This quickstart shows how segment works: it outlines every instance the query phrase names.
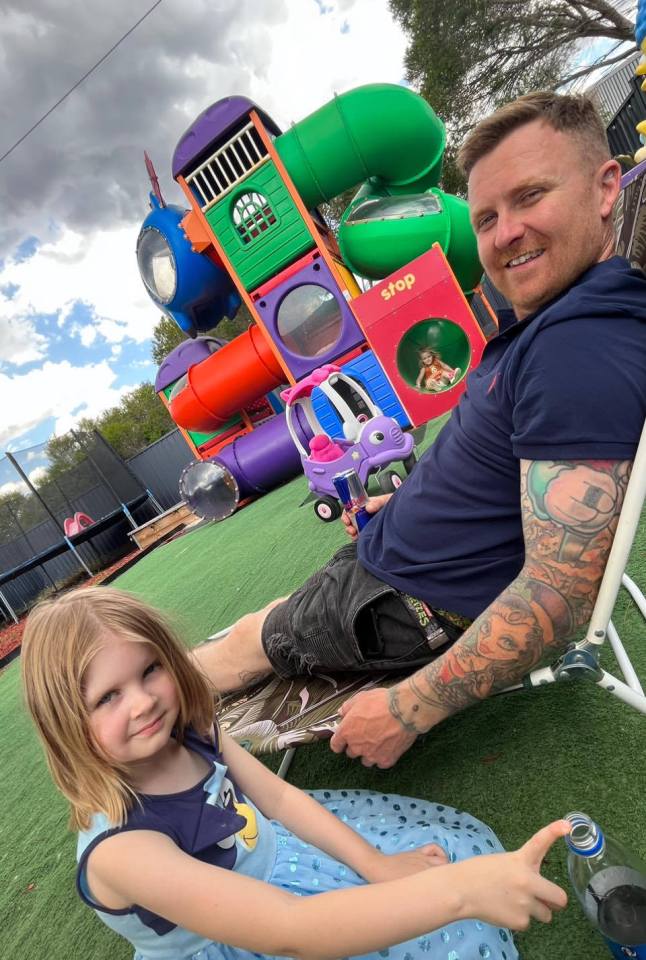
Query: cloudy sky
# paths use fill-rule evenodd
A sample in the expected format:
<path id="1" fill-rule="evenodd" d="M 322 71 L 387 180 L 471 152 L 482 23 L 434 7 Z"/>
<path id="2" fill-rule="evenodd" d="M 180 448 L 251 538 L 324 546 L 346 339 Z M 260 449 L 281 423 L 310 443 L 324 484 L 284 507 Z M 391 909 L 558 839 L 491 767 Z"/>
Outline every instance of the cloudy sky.
<path id="1" fill-rule="evenodd" d="M 387 10 L 387 0 L 160 0 L 64 0 L 0 0 L 0 157 L 0 169 L 0 451 L 23 449 L 66 430 L 83 416 L 93 416 L 118 401 L 123 392 L 156 375 L 150 359 L 150 334 L 160 315 L 141 284 L 134 254 L 138 230 L 148 211 L 149 184 L 142 156 L 145 148 L 154 162 L 166 202 L 184 204 L 184 197 L 170 176 L 171 156 L 178 138 L 202 109 L 218 99 L 235 93 L 251 97 L 285 129 L 341 91 L 369 81 L 403 82 L 404 37 Z M 10 149 L 154 5 L 140 25 L 17 147 Z"/>

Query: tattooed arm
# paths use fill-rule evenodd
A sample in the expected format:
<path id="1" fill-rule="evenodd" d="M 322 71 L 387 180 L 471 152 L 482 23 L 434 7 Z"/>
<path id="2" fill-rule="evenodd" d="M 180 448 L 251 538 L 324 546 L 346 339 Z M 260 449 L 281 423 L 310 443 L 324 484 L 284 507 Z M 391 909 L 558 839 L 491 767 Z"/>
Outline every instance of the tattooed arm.
<path id="1" fill-rule="evenodd" d="M 611 545 L 630 471 L 630 461 L 521 461 L 521 502 L 526 560 L 520 573 L 467 630 L 456 643 L 441 656 L 391 689 L 364 693 L 363 718 L 356 712 L 353 732 L 349 722 L 359 697 L 350 701 L 339 732 L 350 756 L 361 756 L 365 763 L 391 766 L 420 733 L 426 732 L 446 717 L 495 692 L 515 684 L 543 660 L 553 660 L 572 637 L 590 618 Z"/>

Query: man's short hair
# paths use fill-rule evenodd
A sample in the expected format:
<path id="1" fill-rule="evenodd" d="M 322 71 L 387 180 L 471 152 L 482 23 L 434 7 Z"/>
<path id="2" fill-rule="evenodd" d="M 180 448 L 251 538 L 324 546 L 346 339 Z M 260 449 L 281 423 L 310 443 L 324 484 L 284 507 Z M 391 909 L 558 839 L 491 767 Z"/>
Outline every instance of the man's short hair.
<path id="1" fill-rule="evenodd" d="M 550 125 L 554 130 L 570 134 L 580 142 L 583 155 L 592 162 L 601 164 L 611 156 L 603 122 L 592 99 L 585 95 L 562 95 L 549 91 L 539 91 L 522 96 L 498 109 L 475 127 L 468 135 L 458 152 L 457 162 L 467 178 L 476 162 L 489 153 L 512 132 L 530 122 L 540 120 Z"/>

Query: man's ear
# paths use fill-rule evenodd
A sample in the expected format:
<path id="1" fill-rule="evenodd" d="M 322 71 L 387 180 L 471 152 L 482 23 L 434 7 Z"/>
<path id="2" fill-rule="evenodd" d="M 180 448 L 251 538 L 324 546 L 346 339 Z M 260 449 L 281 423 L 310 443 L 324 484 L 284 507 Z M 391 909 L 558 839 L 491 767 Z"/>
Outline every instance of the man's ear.
<path id="1" fill-rule="evenodd" d="M 599 184 L 601 205 L 600 212 L 602 217 L 606 218 L 610 216 L 614 205 L 620 191 L 621 169 L 619 164 L 616 160 L 612 159 L 605 162 L 597 171 L 597 183 Z"/>

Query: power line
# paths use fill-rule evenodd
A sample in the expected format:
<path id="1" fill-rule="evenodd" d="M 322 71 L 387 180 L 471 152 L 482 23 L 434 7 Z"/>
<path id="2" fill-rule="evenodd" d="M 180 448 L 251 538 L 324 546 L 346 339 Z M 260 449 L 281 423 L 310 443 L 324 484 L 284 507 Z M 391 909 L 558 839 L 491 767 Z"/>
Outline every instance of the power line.
<path id="1" fill-rule="evenodd" d="M 150 9 L 109 49 L 69 90 L 28 130 L 0 157 L 0 162 L 4 161 L 59 105 L 95 71 L 126 38 L 147 18 L 163 0 L 157 0 Z"/>

